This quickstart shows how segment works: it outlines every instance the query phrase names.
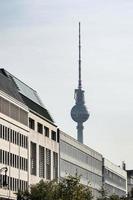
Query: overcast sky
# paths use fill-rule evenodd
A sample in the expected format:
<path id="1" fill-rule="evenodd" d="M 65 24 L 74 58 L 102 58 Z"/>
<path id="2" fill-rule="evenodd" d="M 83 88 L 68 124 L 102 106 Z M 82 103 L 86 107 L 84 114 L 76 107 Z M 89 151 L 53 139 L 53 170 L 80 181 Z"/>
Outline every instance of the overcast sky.
<path id="1" fill-rule="evenodd" d="M 4 68 L 36 90 L 41 98 L 45 106 L 50 112 L 54 119 L 56 124 L 65 132 L 76 138 L 76 123 L 73 122 L 70 116 L 70 111 L 74 103 L 74 90 L 77 86 L 78 72 L 78 22 L 81 21 L 82 37 L 82 80 L 85 91 L 85 96 L 86 104 L 90 113 L 90 118 L 84 125 L 84 136 L 85 144 L 93 148 L 101 153 L 110 160 L 120 166 L 121 161 L 126 161 L 128 169 L 133 169 L 133 160 L 132 156 L 133 150 L 133 0 L 56 0 L 52 1 L 48 0 L 0 0 L 0 66 Z"/>

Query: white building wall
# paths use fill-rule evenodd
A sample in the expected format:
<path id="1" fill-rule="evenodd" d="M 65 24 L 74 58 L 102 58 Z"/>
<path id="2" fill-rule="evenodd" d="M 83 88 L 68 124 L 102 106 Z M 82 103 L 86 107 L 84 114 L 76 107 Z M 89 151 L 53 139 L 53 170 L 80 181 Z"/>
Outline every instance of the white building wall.
<path id="1" fill-rule="evenodd" d="M 13 130 L 22 134 L 23 135 L 28 137 L 28 131 L 29 131 L 28 127 L 13 119 L 1 113 L 0 114 L 0 123 L 1 125 Z M 18 146 L 18 145 L 1 138 L 0 139 L 0 149 L 4 151 L 9 152 L 18 156 L 28 159 L 28 149 Z M 12 177 L 16 179 L 22 180 L 28 182 L 28 171 L 26 171 L 0 163 L 0 169 L 4 167 L 6 167 L 8 168 L 7 175 L 8 177 Z M 23 104 L 14 99 L 3 92 L 0 91 L 0 96 L 14 104 L 24 110 L 28 112 L 28 108 Z M 14 198 L 16 197 L 15 192 L 10 190 L 10 186 L 9 184 L 9 189 L 5 188 L 0 188 L 0 197 L 5 197 L 11 199 L 9 198 Z M 4 174 L 3 172 L 0 174 Z"/>
<path id="2" fill-rule="evenodd" d="M 77 168 L 79 171 L 79 175 L 81 175 L 81 183 L 85 184 L 85 185 L 89 184 L 92 189 L 94 197 L 98 196 L 98 190 L 101 188 L 102 184 L 102 155 L 94 150 L 85 145 L 80 143 L 76 140 L 70 136 L 66 134 L 61 131 L 60 134 L 60 176 L 63 177 L 64 177 L 70 174 L 73 175 L 75 175 Z M 66 171 L 64 171 L 64 166 L 63 166 L 65 162 L 69 162 L 65 164 L 67 164 Z M 71 145 L 66 148 L 68 149 L 63 149 L 65 143 L 69 145 Z M 83 152 L 83 158 L 81 157 Z M 67 151 L 69 151 L 70 150 L 69 154 Z M 64 144 L 62 143 L 63 141 L 64 143 Z M 81 151 L 81 156 L 80 154 Z M 70 167 L 69 165 L 70 163 Z M 83 171 L 83 175 L 82 173 Z"/>
<path id="3" fill-rule="evenodd" d="M 0 113 L 0 123 L 4 126 L 22 134 L 23 135 L 28 137 L 28 147 L 27 149 L 20 146 L 16 144 L 14 144 L 8 141 L 1 138 L 0 139 L 0 148 L 4 151 L 9 152 L 16 155 L 16 156 L 20 156 L 26 159 L 28 159 L 28 170 L 26 171 L 14 167 L 8 166 L 7 165 L 8 170 L 6 175 L 20 180 L 26 181 L 28 186 L 38 183 L 42 178 L 39 177 L 39 145 L 43 146 L 45 148 L 45 152 L 46 152 L 46 148 L 50 150 L 51 150 L 51 181 L 53 178 L 53 152 L 55 152 L 59 154 L 59 144 L 57 141 L 57 126 L 53 124 L 41 116 L 37 115 L 37 113 L 31 112 L 29 110 L 26 106 L 3 92 L 0 91 L 0 97 L 2 97 L 19 107 L 27 112 L 28 112 L 28 119 L 29 117 L 35 120 L 35 130 L 33 130 L 28 127 L 28 122 L 26 126 L 4 114 Z M 31 142 L 37 143 L 36 144 L 37 150 L 36 155 L 37 153 L 37 172 L 36 176 L 32 175 L 31 174 L 31 166 L 30 159 L 31 161 L 30 154 L 30 148 Z M 15 192 L 17 191 L 11 191 L 10 189 L 1 187 L 3 188 L 0 188 L 0 198 L 3 197 L 11 199 L 15 199 L 16 197 Z M 44 135 L 37 132 L 37 122 L 38 122 L 49 128 L 49 138 Z M 52 130 L 56 132 L 56 141 L 52 140 L 51 137 L 51 132 Z M 45 176 L 44 180 L 46 180 L 46 154 L 45 157 Z M 0 169 L 7 166 L 4 164 L 0 163 Z M 58 156 L 58 176 L 59 174 L 59 155 Z M 2 174 L 4 175 L 4 171 Z"/>
<path id="4" fill-rule="evenodd" d="M 106 185 L 107 184 L 109 188 L 109 184 L 110 186 L 110 187 L 114 188 L 114 190 L 118 196 L 120 191 L 124 194 L 124 192 L 126 196 L 127 192 L 127 172 L 120 167 L 116 165 L 110 161 L 104 158 L 103 161 L 104 170 L 103 175 L 104 184 Z M 126 183 L 124 184 L 121 185 L 122 182 L 119 182 L 120 179 Z M 117 177 L 117 180 L 119 181 L 114 180 L 113 176 Z M 118 192 L 117 194 L 117 190 L 118 188 Z"/>
<path id="5" fill-rule="evenodd" d="M 104 164 L 105 168 L 106 168 L 113 172 L 119 176 L 125 179 L 127 179 L 127 172 L 120 167 L 116 165 L 107 159 L 104 158 Z"/>
<path id="6" fill-rule="evenodd" d="M 31 142 L 35 143 L 36 144 L 37 152 L 36 150 L 37 166 L 37 173 L 35 177 L 35 175 L 31 175 L 31 171 L 30 174 L 30 184 L 34 184 L 40 181 L 42 178 L 39 177 L 39 145 L 45 148 L 45 154 L 46 152 L 46 148 L 50 150 L 51 150 L 51 181 L 53 178 L 53 152 L 55 152 L 59 154 L 59 143 L 57 141 L 57 126 L 53 125 L 42 118 L 36 115 L 31 112 L 29 113 L 29 117 L 35 120 L 35 130 L 31 129 L 30 128 L 29 137 L 29 164 L 30 162 L 30 148 Z M 46 137 L 43 132 L 43 134 L 37 132 L 37 122 L 41 123 L 43 126 L 43 127 L 45 126 L 49 128 L 49 137 Z M 51 137 L 51 132 L 52 130 L 56 132 L 56 141 L 52 140 Z M 44 180 L 46 180 L 46 153 L 45 156 L 45 176 Z M 30 163 L 29 165 L 29 172 L 30 170 Z M 59 173 L 59 168 L 58 170 L 58 175 Z M 58 158 L 59 160 L 59 155 Z M 59 164 L 59 161 L 58 162 Z"/>

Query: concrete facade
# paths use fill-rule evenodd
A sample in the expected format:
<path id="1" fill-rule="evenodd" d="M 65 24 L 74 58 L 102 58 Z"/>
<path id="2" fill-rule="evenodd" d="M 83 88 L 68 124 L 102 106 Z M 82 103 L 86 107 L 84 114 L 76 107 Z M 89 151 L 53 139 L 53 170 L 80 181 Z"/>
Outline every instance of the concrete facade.
<path id="1" fill-rule="evenodd" d="M 16 79 L 10 75 L 6 71 L 0 70 L 0 75 L 3 79 L 5 85 L 0 84 L 0 169 L 7 166 L 7 180 L 8 186 L 3 188 L 4 172 L 0 172 L 0 199 L 16 199 L 15 193 L 19 190 L 24 190 L 28 189 L 31 184 L 37 183 L 42 179 L 47 180 L 58 179 L 59 173 L 59 139 L 58 130 L 47 110 L 43 106 L 36 92 L 31 88 L 20 81 Z M 10 86 L 15 82 L 17 85 Z M 23 100 L 20 98 L 23 97 Z"/>
<path id="2" fill-rule="evenodd" d="M 133 170 L 127 170 L 127 186 L 128 194 L 129 196 L 133 195 L 132 193 L 131 195 L 131 191 L 133 193 L 132 189 L 133 191 Z"/>
<path id="3" fill-rule="evenodd" d="M 61 178 L 66 176 L 70 174 L 71 175 L 75 175 L 75 173 L 78 173 L 78 175 L 81 175 L 81 183 L 87 185 L 89 185 L 92 190 L 92 193 L 95 199 L 97 197 L 101 194 L 97 191 L 99 191 L 103 185 L 108 194 L 108 196 L 115 194 L 119 196 L 126 196 L 127 192 L 127 172 L 124 170 L 103 157 L 102 154 L 101 154 L 97 152 L 85 145 L 78 142 L 78 141 L 71 137 L 67 134 L 61 131 L 60 134 L 60 176 Z"/>
<path id="4" fill-rule="evenodd" d="M 28 166 L 28 139 L 29 131 L 28 126 L 25 125 L 21 123 L 2 113 L 3 112 L 1 109 L 0 116 L 0 165 L 0 169 L 6 166 L 8 169 L 7 173 L 8 179 L 8 186 L 7 188 L 3 188 L 1 184 L 0 193 L 0 197 L 13 198 L 15 197 L 14 193 L 18 188 L 25 189 L 28 187 L 28 179 L 29 175 Z M 3 99 L 11 103 L 19 108 L 23 109 L 28 113 L 28 108 L 24 105 L 9 96 L 1 91 L 0 92 L 0 99 Z M 20 145 L 20 137 L 22 138 L 23 136 L 23 143 L 21 139 L 21 144 Z M 28 115 L 27 116 L 27 125 L 28 123 Z M 20 159 L 22 163 L 20 167 Z"/>
<path id="5" fill-rule="evenodd" d="M 76 140 L 68 135 L 61 131 L 60 134 L 60 177 L 64 177 L 70 174 L 71 175 L 75 175 L 76 172 L 79 175 L 81 175 L 81 183 L 87 185 L 89 185 L 92 190 L 92 193 L 94 197 L 97 197 L 98 195 L 98 190 L 101 188 L 102 184 L 102 155 L 99 153 L 93 150 L 87 146 L 80 143 Z"/>
<path id="6" fill-rule="evenodd" d="M 103 185 L 109 196 L 110 195 L 115 194 L 121 197 L 124 196 L 126 196 L 127 192 L 127 172 L 118 166 L 114 164 L 105 158 L 103 158 Z"/>
<path id="7" fill-rule="evenodd" d="M 2 69 L 0 69 L 0 169 L 7 166 L 8 186 L 3 188 L 4 171 L 0 173 L 0 199 L 15 199 L 16 197 L 15 193 L 19 190 L 17 189 L 23 190 L 28 189 L 30 185 L 38 183 L 41 179 L 50 180 L 62 178 L 68 175 L 75 175 L 77 172 L 81 177 L 81 183 L 90 186 L 92 193 L 95 198 L 99 196 L 98 190 L 103 186 L 107 189 L 109 194 L 113 194 L 114 193 L 120 196 L 126 195 L 127 191 L 127 175 L 126 171 L 115 165 L 106 159 L 98 152 L 79 142 L 62 131 L 59 130 L 49 113 L 46 109 L 38 96 L 37 92 L 25 84 L 9 73 Z M 128 179 L 128 185 L 133 182 L 132 175 Z"/>
<path id="8" fill-rule="evenodd" d="M 36 130 L 30 129 L 29 134 L 29 155 L 31 155 L 31 143 L 37 144 L 36 145 L 36 173 L 34 174 L 30 173 L 30 177 L 29 184 L 33 184 L 39 182 L 42 178 L 45 180 L 51 180 L 58 177 L 54 177 L 53 164 L 53 152 L 59 154 L 59 144 L 57 141 L 57 126 L 55 126 L 49 123 L 43 119 L 30 112 L 29 115 L 30 118 L 34 119 L 35 123 L 35 129 Z M 41 176 L 43 177 L 40 177 L 39 172 L 39 146 L 44 147 L 44 161 L 45 165 L 44 168 L 44 175 Z M 51 167 L 50 172 L 51 170 L 50 177 L 51 178 L 47 178 L 47 169 L 46 165 L 47 165 L 46 151 L 47 149 L 51 151 L 51 156 L 50 154 L 51 159 L 50 163 Z M 43 134 L 38 133 L 37 128 L 37 124 L 38 122 L 49 129 L 49 136 L 45 136 L 43 131 Z M 56 138 L 54 141 L 51 134 L 53 130 L 56 134 Z M 31 161 L 31 159 L 29 159 L 29 166 L 32 166 Z M 58 167 L 58 173 L 56 174 L 59 174 L 59 169 Z M 31 167 L 29 170 L 31 171 Z M 32 157 L 30 156 L 29 156 L 30 158 Z M 58 158 L 59 160 L 59 155 Z"/>

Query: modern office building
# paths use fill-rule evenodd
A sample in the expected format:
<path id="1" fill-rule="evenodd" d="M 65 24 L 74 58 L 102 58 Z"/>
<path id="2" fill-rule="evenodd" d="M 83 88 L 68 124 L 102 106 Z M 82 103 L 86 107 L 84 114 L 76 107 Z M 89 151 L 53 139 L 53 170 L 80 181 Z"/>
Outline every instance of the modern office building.
<path id="1" fill-rule="evenodd" d="M 75 175 L 75 173 L 78 173 L 78 175 L 81 175 L 81 183 L 87 185 L 88 183 L 91 189 L 92 189 L 92 193 L 95 199 L 97 197 L 101 194 L 98 192 L 101 188 L 103 186 L 109 196 L 113 194 L 115 194 L 121 197 L 122 196 L 126 196 L 127 192 L 127 172 L 118 166 L 106 159 L 101 154 L 85 145 L 79 142 L 67 134 L 61 131 L 60 132 L 60 177 L 64 177 L 70 174 L 71 175 Z"/>
<path id="2" fill-rule="evenodd" d="M 127 185 L 128 195 L 133 197 L 133 170 L 126 170 L 127 172 Z"/>
<path id="3" fill-rule="evenodd" d="M 58 177 L 62 178 L 70 174 L 74 176 L 77 172 L 81 177 L 81 183 L 87 185 L 88 183 L 92 191 L 92 193 L 95 198 L 99 195 L 98 191 L 103 184 L 110 194 L 114 193 L 122 196 L 126 194 L 127 186 L 127 176 L 126 171 L 115 165 L 106 159 L 99 153 L 71 137 L 67 134 L 59 130 L 53 120 L 50 114 L 41 101 L 36 91 L 31 88 L 15 77 L 4 69 L 0 69 L 0 199 L 4 200 L 7 199 L 15 199 L 18 189 L 23 190 L 27 189 L 32 184 L 38 183 L 40 179 L 48 180 L 57 179 Z M 7 181 L 8 185 L 5 184 L 5 171 L 7 174 Z"/>
<path id="4" fill-rule="evenodd" d="M 79 175 L 81 175 L 81 183 L 87 185 L 89 185 L 92 190 L 92 193 L 95 198 L 99 195 L 98 190 L 100 190 L 100 189 L 102 185 L 102 155 L 85 145 L 79 142 L 65 133 L 61 131 L 60 132 L 60 177 L 62 177 L 62 178 L 68 175 L 75 175 L 76 173 Z"/>
<path id="5" fill-rule="evenodd" d="M 47 109 L 43 105 L 36 91 L 31 88 L 3 69 L 0 69 L 0 181 L 0 199 L 15 199 L 15 192 L 19 189 L 24 190 L 28 188 L 30 184 L 38 183 L 41 179 L 47 180 L 58 179 L 59 169 L 58 161 L 59 157 L 59 135 L 57 127 Z M 3 187 L 5 169 L 7 169 L 7 187 Z"/>
<path id="6" fill-rule="evenodd" d="M 105 158 L 103 158 L 103 185 L 105 190 L 107 191 L 108 195 L 116 194 L 117 195 L 121 197 L 124 196 L 126 196 L 127 192 L 127 172 L 120 167 L 114 164 Z"/>

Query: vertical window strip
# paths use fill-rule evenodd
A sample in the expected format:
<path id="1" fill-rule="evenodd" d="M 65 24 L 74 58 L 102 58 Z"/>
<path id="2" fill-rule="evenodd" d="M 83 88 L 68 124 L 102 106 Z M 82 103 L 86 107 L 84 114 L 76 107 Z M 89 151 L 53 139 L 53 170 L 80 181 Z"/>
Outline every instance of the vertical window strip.
<path id="1" fill-rule="evenodd" d="M 28 148 L 28 137 L 19 133 L 20 132 L 16 132 L 16 131 L 5 126 L 1 124 L 0 125 L 0 138 L 5 139 L 3 140 L 9 141 L 10 139 L 10 142 L 14 144 L 19 145 L 24 148 Z M 20 136 L 20 140 L 19 142 L 19 138 Z"/>
<path id="2" fill-rule="evenodd" d="M 46 150 L 46 179 L 50 180 L 51 178 L 51 150 L 47 149 Z"/>
<path id="3" fill-rule="evenodd" d="M 31 173 L 32 175 L 36 175 L 36 143 L 31 142 Z"/>
<path id="4" fill-rule="evenodd" d="M 19 167 L 19 156 L 14 154 L 10 153 L 10 164 L 9 161 L 9 152 L 5 151 L 1 149 L 0 150 L 0 163 L 7 165 L 9 165 L 9 163 L 12 167 L 17 168 Z M 20 169 L 26 171 L 28 170 L 28 167 L 26 166 L 28 166 L 27 162 L 28 164 L 28 159 L 25 158 L 20 156 Z"/>
<path id="5" fill-rule="evenodd" d="M 55 152 L 53 152 L 53 179 L 57 179 L 58 177 L 58 154 Z"/>
<path id="6" fill-rule="evenodd" d="M 45 164 L 44 159 L 45 161 L 45 156 L 44 151 L 45 151 L 44 147 L 40 146 L 39 147 L 39 177 L 40 177 L 44 178 L 45 176 Z"/>

